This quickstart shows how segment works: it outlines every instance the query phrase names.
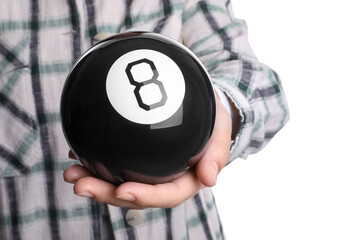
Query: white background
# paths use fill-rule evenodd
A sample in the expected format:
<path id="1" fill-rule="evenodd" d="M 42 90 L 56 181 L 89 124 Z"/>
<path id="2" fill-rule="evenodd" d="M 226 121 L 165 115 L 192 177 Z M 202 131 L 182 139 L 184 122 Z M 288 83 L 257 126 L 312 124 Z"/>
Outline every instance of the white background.
<path id="1" fill-rule="evenodd" d="M 340 1 L 310 0 L 295 1 L 277 0 L 233 0 L 234 11 L 237 17 L 245 19 L 248 25 L 250 43 L 259 60 L 267 64 L 279 73 L 289 102 L 291 117 L 289 122 L 261 152 L 251 156 L 246 160 L 238 159 L 220 173 L 217 185 L 214 189 L 225 232 L 229 240 L 275 239 L 279 240 L 310 239 L 360 239 L 360 140 L 360 73 L 360 14 L 357 0 L 344 0 Z"/>

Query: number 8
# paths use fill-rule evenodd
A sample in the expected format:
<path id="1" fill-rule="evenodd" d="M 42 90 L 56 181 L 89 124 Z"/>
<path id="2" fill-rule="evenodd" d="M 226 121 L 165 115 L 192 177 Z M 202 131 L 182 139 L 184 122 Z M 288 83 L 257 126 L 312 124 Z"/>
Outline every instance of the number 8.
<path id="1" fill-rule="evenodd" d="M 158 72 L 153 62 L 145 58 L 129 63 L 125 70 L 126 73 L 128 77 L 130 84 L 135 86 L 135 88 L 134 93 L 138 103 L 139 107 L 140 107 L 147 111 L 163 106 L 166 102 L 167 98 L 167 95 L 163 85 L 161 81 L 158 80 L 159 73 Z M 151 84 L 155 84 L 158 86 L 162 96 L 161 100 L 155 103 L 149 105 L 143 102 L 143 101 L 140 94 L 140 90 L 143 86 L 144 87 Z M 131 68 L 141 63 L 145 63 L 149 65 L 152 69 L 153 75 L 151 79 L 141 82 L 136 81 L 133 76 L 131 72 Z"/>

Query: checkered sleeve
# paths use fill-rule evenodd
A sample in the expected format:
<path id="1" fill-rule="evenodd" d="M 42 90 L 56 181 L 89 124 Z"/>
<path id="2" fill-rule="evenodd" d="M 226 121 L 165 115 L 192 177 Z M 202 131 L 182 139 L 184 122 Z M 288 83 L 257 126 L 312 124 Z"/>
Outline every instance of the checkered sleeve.
<path id="1" fill-rule="evenodd" d="M 285 124 L 289 118 L 288 106 L 279 77 L 272 69 L 257 60 L 247 40 L 247 27 L 245 22 L 234 17 L 229 0 L 189 0 L 186 5 L 183 17 L 183 26 L 182 37 L 183 43 L 191 49 L 200 59 L 208 70 L 214 84 L 223 91 L 238 109 L 241 120 L 240 128 L 232 145 L 230 161 L 240 157 L 246 159 L 248 155 L 257 152 L 264 147 Z"/>

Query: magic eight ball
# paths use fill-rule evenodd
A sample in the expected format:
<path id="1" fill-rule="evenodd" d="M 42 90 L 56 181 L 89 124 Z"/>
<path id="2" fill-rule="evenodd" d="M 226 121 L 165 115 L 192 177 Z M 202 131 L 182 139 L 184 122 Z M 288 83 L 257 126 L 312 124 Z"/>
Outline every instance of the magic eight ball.
<path id="1" fill-rule="evenodd" d="M 89 169 L 103 179 L 116 183 L 127 181 L 135 181 L 149 183 L 159 183 L 169 181 L 179 176 L 196 163 L 199 154 L 212 134 L 216 113 L 216 102 L 213 88 L 205 68 L 191 51 L 179 43 L 161 34 L 132 32 L 113 36 L 93 46 L 78 59 L 68 76 L 63 89 L 61 100 L 61 118 L 64 135 L 73 153 Z"/>

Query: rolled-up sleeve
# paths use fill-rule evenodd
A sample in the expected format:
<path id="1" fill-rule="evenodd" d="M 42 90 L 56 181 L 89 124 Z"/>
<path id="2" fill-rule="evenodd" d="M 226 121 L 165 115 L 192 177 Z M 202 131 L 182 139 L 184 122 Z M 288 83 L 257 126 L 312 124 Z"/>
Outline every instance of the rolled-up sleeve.
<path id="1" fill-rule="evenodd" d="M 182 18 L 183 22 L 182 37 L 182 42 L 197 55 L 206 67 L 215 86 L 222 90 L 237 108 L 241 123 L 231 148 L 230 162 L 239 157 L 245 159 L 251 154 L 260 151 L 287 122 L 289 118 L 288 104 L 279 78 L 277 73 L 264 64 L 258 61 L 249 45 L 247 35 L 247 26 L 245 21 L 235 18 L 232 12 L 230 1 L 222 0 L 188 0 Z"/>

